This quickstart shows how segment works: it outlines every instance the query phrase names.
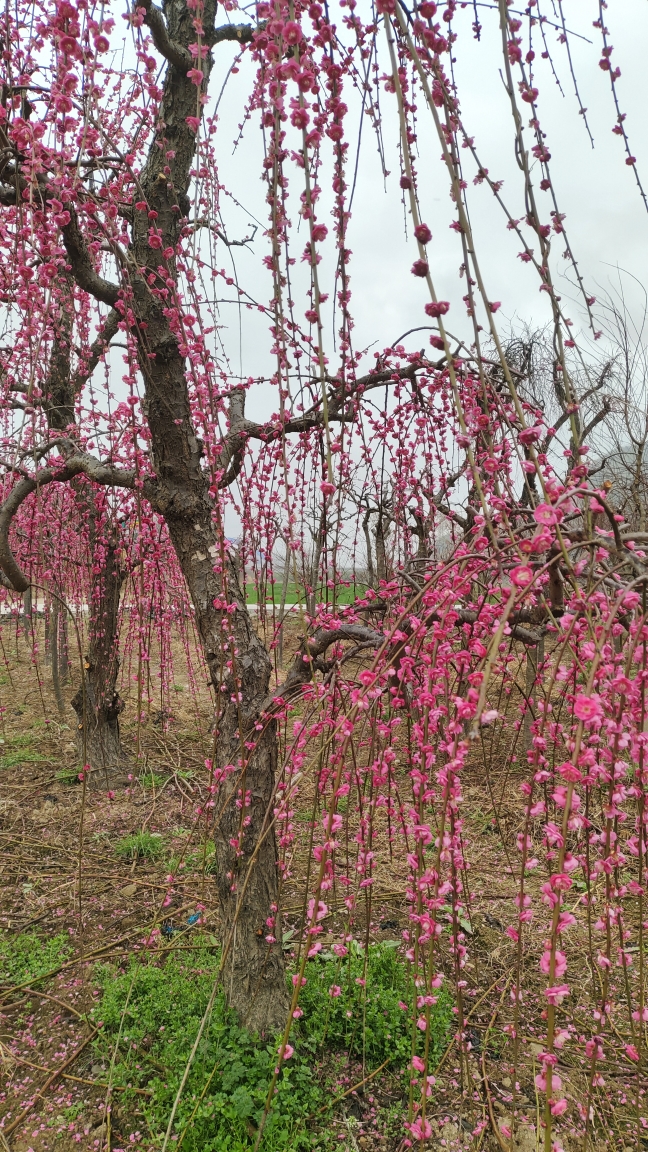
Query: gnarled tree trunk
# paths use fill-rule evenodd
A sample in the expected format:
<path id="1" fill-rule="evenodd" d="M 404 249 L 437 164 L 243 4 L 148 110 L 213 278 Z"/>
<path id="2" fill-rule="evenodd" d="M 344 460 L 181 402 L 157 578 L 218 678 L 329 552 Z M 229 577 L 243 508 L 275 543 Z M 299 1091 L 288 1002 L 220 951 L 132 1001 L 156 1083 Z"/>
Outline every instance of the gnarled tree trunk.
<path id="1" fill-rule="evenodd" d="M 115 690 L 119 666 L 118 645 L 118 615 L 120 594 L 125 574 L 118 561 L 118 538 L 114 528 L 106 543 L 96 531 L 97 508 L 92 493 L 76 483 L 77 507 L 88 525 L 94 578 L 89 620 L 88 648 L 81 686 L 71 702 L 77 717 L 77 743 L 80 755 L 92 770 L 90 783 L 98 786 L 114 778 L 114 771 L 124 760 L 119 731 L 119 717 L 125 705 Z M 60 283 L 51 303 L 54 333 L 47 380 L 43 392 L 43 405 L 51 433 L 70 435 L 74 433 L 76 395 L 95 367 L 106 345 L 117 330 L 116 316 L 109 318 L 91 351 L 89 362 L 75 374 L 71 366 L 71 346 L 74 327 L 74 279 L 68 273 Z M 58 601 L 54 599 L 52 611 L 53 635 L 50 648 L 53 685 L 59 711 L 65 708 L 60 683 L 67 678 L 67 639 L 65 614 L 60 615 Z M 59 647 L 59 627 L 63 644 Z"/>
<path id="2" fill-rule="evenodd" d="M 118 537 L 114 536 L 101 549 L 104 553 L 94 578 L 90 618 L 88 651 L 84 663 L 82 684 L 71 702 L 77 717 L 77 743 L 80 754 L 92 769 L 89 784 L 96 786 L 112 783 L 117 770 L 125 763 L 120 739 L 119 720 L 125 704 L 118 694 L 116 686 L 119 667 L 118 636 L 120 595 L 126 572 L 120 562 Z M 94 555 L 100 551 L 100 546 L 95 544 Z"/>

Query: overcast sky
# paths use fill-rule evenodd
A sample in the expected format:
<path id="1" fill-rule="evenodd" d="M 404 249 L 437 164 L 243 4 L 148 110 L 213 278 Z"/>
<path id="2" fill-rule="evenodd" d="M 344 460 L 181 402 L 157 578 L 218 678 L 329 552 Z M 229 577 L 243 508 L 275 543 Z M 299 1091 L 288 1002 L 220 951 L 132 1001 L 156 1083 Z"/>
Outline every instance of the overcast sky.
<path id="1" fill-rule="evenodd" d="M 553 28 L 545 32 L 562 93 L 548 63 L 539 58 L 543 46 L 538 37 L 535 82 L 540 91 L 538 110 L 551 154 L 552 177 L 572 247 L 590 291 L 600 298 L 614 279 L 617 265 L 645 283 L 648 219 L 620 139 L 612 133 L 616 117 L 608 76 L 598 67 L 602 47 L 599 31 L 592 26 L 599 9 L 595 0 L 563 0 L 573 64 L 595 145 L 591 143 L 575 97 L 566 51 Z M 350 230 L 352 309 L 356 322 L 355 347 L 384 347 L 408 329 L 424 322 L 425 284 L 409 273 L 417 252 L 412 236 L 406 237 L 399 179 L 395 98 L 383 94 L 384 132 L 391 177 L 383 181 L 371 126 L 365 116 Z M 523 216 L 522 186 L 514 157 L 511 113 L 500 75 L 501 57 L 497 12 L 485 5 L 477 6 L 484 26 L 479 44 L 472 36 L 473 5 L 457 12 L 454 66 L 464 123 L 493 179 L 504 179 L 503 193 L 514 216 Z M 532 267 L 519 261 L 520 241 L 506 229 L 504 217 L 487 187 L 469 186 L 470 214 L 489 298 L 501 301 L 500 329 L 526 322 L 538 326 L 548 319 L 548 305 Z M 439 297 L 452 301 L 449 328 L 467 337 L 470 332 L 461 298 L 466 289 L 458 274 L 461 257 L 459 238 L 448 228 L 453 216 L 446 175 L 431 117 L 419 102 L 419 190 L 423 217 L 434 232 L 428 255 Z M 232 148 L 249 88 L 250 72 L 245 66 L 229 82 L 219 108 L 218 154 L 222 180 L 247 209 L 247 213 L 230 204 L 224 211 L 227 230 L 233 238 L 246 234 L 248 218 L 266 221 L 265 189 L 259 177 L 261 136 L 255 112 L 235 153 Z M 648 143 L 645 126 L 648 80 L 644 51 L 648 40 L 648 6 L 645 0 L 611 0 L 607 15 L 614 65 L 622 69 L 618 92 L 634 156 L 648 186 Z M 272 371 L 265 321 L 244 311 L 241 343 L 237 310 L 224 304 L 221 313 L 233 370 L 254 376 Z M 259 300 L 268 301 L 271 283 L 259 266 L 267 244 L 260 231 L 250 251 L 233 250 L 241 283 L 253 285 Z M 564 247 L 558 238 L 553 244 L 555 280 L 576 328 L 583 315 L 560 255 Z M 360 106 L 347 81 L 345 98 L 350 108 L 346 131 L 350 140 L 357 139 Z M 211 89 L 216 95 L 232 48 L 221 46 Z M 334 253 L 330 247 L 321 268 L 325 289 L 331 289 Z M 629 299 L 638 309 L 641 295 L 626 277 Z M 538 193 L 542 213 L 549 222 L 549 193 Z M 411 349 L 425 345 L 425 333 L 409 338 Z M 296 168 L 290 189 L 296 200 L 301 186 Z M 542 11 L 554 20 L 553 6 L 545 1 Z M 218 260 L 225 263 L 229 255 L 221 245 Z M 306 235 L 292 253 L 299 257 Z M 336 363 L 331 338 L 327 352 Z M 468 161 L 466 171 L 472 181 L 474 170 Z M 349 171 L 356 159 L 350 149 Z M 534 142 L 527 130 L 527 148 Z"/>

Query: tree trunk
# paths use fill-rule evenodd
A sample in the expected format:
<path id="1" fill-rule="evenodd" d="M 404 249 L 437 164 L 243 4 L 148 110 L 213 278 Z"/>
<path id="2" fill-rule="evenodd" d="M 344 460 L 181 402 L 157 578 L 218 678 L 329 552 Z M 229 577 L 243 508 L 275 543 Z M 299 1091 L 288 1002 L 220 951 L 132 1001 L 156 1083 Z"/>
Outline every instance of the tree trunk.
<path id="1" fill-rule="evenodd" d="M 525 753 L 530 749 L 532 742 L 531 728 L 537 695 L 536 689 L 538 670 L 544 659 L 544 636 L 538 645 L 529 645 L 526 649 L 526 662 L 525 686 L 527 702 L 523 725 L 523 746 Z"/>
<path id="2" fill-rule="evenodd" d="M 136 336 L 145 394 L 143 406 L 150 432 L 151 461 L 156 477 L 143 488 L 154 509 L 164 517 L 194 606 L 198 632 L 219 704 L 216 731 L 216 764 L 222 769 L 234 766 L 221 783 L 217 803 L 217 874 L 224 953 L 224 981 L 228 999 L 248 1028 L 264 1032 L 278 1030 L 285 1022 L 288 1006 L 278 905 L 278 870 L 273 818 L 277 740 L 275 723 L 265 720 L 260 731 L 256 729 L 272 675 L 270 656 L 256 634 L 242 598 L 234 566 L 225 553 L 224 535 L 215 531 L 213 478 L 201 470 L 202 447 L 193 428 L 180 332 L 169 315 L 167 282 L 179 280 L 175 256 L 190 208 L 188 193 L 195 152 L 195 134 L 188 124 L 196 114 L 197 102 L 206 91 L 211 67 L 211 53 L 200 61 L 203 80 L 198 89 L 186 73 L 196 68 L 188 45 L 195 43 L 194 14 L 185 0 L 166 0 L 163 15 L 149 3 L 143 4 L 156 44 L 169 60 L 154 136 L 137 187 L 150 212 L 133 213 L 130 278 L 123 292 L 96 275 L 75 217 L 63 230 L 70 266 L 80 285 L 108 304 L 120 306 Z M 202 16 L 205 45 L 215 43 L 215 0 L 206 0 Z M 153 210 L 160 247 L 149 245 L 150 214 Z M 233 28 L 227 37 L 240 41 L 245 30 Z M 266 933 L 266 920 L 273 916 L 274 930 Z M 223 611 L 224 600 L 235 610 Z"/>
<path id="3" fill-rule="evenodd" d="M 193 430 L 183 356 L 165 313 L 167 303 L 140 279 L 134 282 L 139 354 L 158 493 L 154 505 L 164 517 L 194 606 L 198 631 L 217 698 L 216 767 L 221 770 L 234 766 L 221 782 L 216 807 L 220 815 L 215 832 L 221 934 L 225 953 L 223 977 L 227 998 L 242 1022 L 253 1031 L 274 1032 L 284 1026 L 289 1005 L 283 958 L 276 843 L 273 819 L 277 741 L 276 723 L 266 720 L 260 733 L 256 727 L 270 684 L 271 660 L 247 613 L 232 558 L 226 553 L 223 535 L 216 532 L 210 481 L 201 466 L 202 447 Z M 195 138 L 187 128 L 186 118 L 196 112 L 196 89 L 182 68 L 168 64 L 158 131 L 141 178 L 141 187 L 150 208 L 158 212 L 157 224 L 166 248 L 175 247 L 188 209 L 189 172 L 194 158 Z M 185 46 L 195 40 L 191 14 L 184 0 L 169 0 L 165 8 L 170 39 Z M 136 213 L 133 229 L 133 247 L 137 267 L 149 267 L 157 275 L 161 252 L 149 247 L 149 221 L 145 213 Z M 204 14 L 205 29 L 214 24 L 215 4 L 207 2 Z M 173 257 L 168 258 L 169 275 L 177 276 Z M 223 601 L 236 605 L 233 614 L 222 610 Z M 167 154 L 171 177 L 162 175 Z M 202 65 L 206 85 L 210 67 L 205 60 Z M 268 918 L 274 919 L 272 931 L 265 926 Z"/>
<path id="4" fill-rule="evenodd" d="M 53 689 L 60 717 L 65 717 L 65 704 L 61 688 L 60 665 L 59 624 L 60 620 L 59 603 L 58 598 L 54 596 L 51 604 L 48 633 L 49 637 L 49 655 L 51 667 Z"/>
<path id="5" fill-rule="evenodd" d="M 119 663 L 117 647 L 119 597 L 125 575 L 117 562 L 117 543 L 115 537 L 109 539 L 107 546 L 96 533 L 97 506 L 92 491 L 84 484 L 75 483 L 76 504 L 89 529 L 92 568 L 95 573 L 89 620 L 89 643 L 82 686 L 71 702 L 77 717 L 77 742 L 80 754 L 92 769 L 91 784 L 98 785 L 114 777 L 115 769 L 124 761 L 119 732 L 119 717 L 125 705 L 115 690 Z M 98 361 L 103 347 L 100 339 L 84 372 L 73 374 L 71 364 L 71 349 L 74 326 L 74 278 L 68 273 L 63 278 L 52 304 L 54 331 L 47 379 L 43 392 L 43 406 L 51 433 L 68 433 L 74 430 L 76 393 Z M 65 708 L 60 683 L 68 679 L 67 614 L 60 615 L 58 599 L 53 598 L 50 622 L 50 652 L 53 688 L 59 711 L 63 714 Z M 104 335 L 108 340 L 118 326 L 105 324 Z"/>
<path id="6" fill-rule="evenodd" d="M 67 609 L 62 612 L 59 611 L 59 628 L 58 637 L 59 641 L 58 656 L 58 667 L 59 677 L 61 685 L 67 684 L 69 677 L 70 663 L 68 633 L 68 626 Z"/>
<path id="7" fill-rule="evenodd" d="M 367 573 L 368 583 L 371 588 L 375 587 L 375 579 L 373 561 L 373 554 L 369 526 L 371 511 L 368 509 L 363 518 L 362 525 L 366 543 L 367 565 Z"/>
<path id="8" fill-rule="evenodd" d="M 276 722 L 266 719 L 260 733 L 255 729 L 270 687 L 271 661 L 244 605 L 233 560 L 225 556 L 224 571 L 218 574 L 218 548 L 206 483 L 199 471 L 191 485 L 183 486 L 183 498 L 172 502 L 191 510 L 189 515 L 166 514 L 170 535 L 192 597 L 198 629 L 218 701 L 216 724 L 216 768 L 224 774 L 215 806 L 220 815 L 215 832 L 221 934 L 226 953 L 223 976 L 228 1002 L 251 1031 L 274 1032 L 284 1025 L 289 1004 L 285 981 L 278 885 L 277 854 L 273 817 L 277 743 Z M 224 585 L 228 601 L 237 605 L 233 615 L 213 606 L 222 603 Z M 265 926 L 268 917 L 275 921 L 271 931 Z"/>
<path id="9" fill-rule="evenodd" d="M 378 583 L 388 581 L 388 568 L 386 544 L 390 526 L 390 523 L 381 508 L 378 513 L 378 519 L 375 531 L 376 549 L 376 573 Z"/>
<path id="10" fill-rule="evenodd" d="M 32 591 L 30 586 L 23 594 L 23 625 L 26 642 L 30 643 L 32 638 L 32 620 L 33 610 Z"/>
<path id="11" fill-rule="evenodd" d="M 311 532 L 313 539 L 313 553 L 310 564 L 309 587 L 307 587 L 306 604 L 308 613 L 311 617 L 315 616 L 317 601 L 317 592 L 321 559 L 324 544 L 326 537 L 326 508 L 323 506 L 316 534 Z"/>
<path id="12" fill-rule="evenodd" d="M 117 539 L 112 536 L 104 546 L 104 553 L 95 576 L 90 611 L 88 652 L 84 664 L 82 684 L 71 703 L 77 717 L 77 742 L 80 753 L 93 770 L 88 783 L 97 787 L 114 782 L 116 773 L 125 765 L 120 741 L 119 718 L 125 706 L 116 689 L 119 668 L 118 635 L 120 594 L 126 573 L 119 560 Z M 93 556 L 100 550 L 100 545 L 95 545 Z"/>

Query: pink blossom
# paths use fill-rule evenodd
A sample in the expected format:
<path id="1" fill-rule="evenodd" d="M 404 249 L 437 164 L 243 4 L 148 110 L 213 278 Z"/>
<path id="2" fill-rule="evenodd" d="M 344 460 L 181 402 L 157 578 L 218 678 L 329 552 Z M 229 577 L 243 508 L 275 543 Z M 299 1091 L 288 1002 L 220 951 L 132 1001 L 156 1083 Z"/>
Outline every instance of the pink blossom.
<path id="1" fill-rule="evenodd" d="M 566 761 L 558 766 L 558 770 L 563 778 L 570 783 L 576 783 L 582 781 L 582 772 L 570 761 Z"/>
<path id="2" fill-rule="evenodd" d="M 559 979 L 565 972 L 567 965 L 567 960 L 565 954 L 556 950 L 554 958 L 554 976 Z M 543 954 L 540 960 L 540 970 L 545 974 L 549 974 L 551 966 L 551 951 L 547 950 Z"/>
<path id="3" fill-rule="evenodd" d="M 540 503 L 534 511 L 534 519 L 539 524 L 550 527 L 556 525 L 562 517 L 560 510 L 546 503 Z"/>
<path id="4" fill-rule="evenodd" d="M 534 575 L 533 570 L 528 566 L 524 565 L 520 565 L 513 568 L 510 572 L 510 578 L 512 582 L 516 587 L 525 588 L 532 584 L 534 579 Z"/>
<path id="5" fill-rule="evenodd" d="M 284 25 L 283 32 L 283 37 L 286 43 L 292 46 L 299 44 L 303 37 L 302 29 L 299 24 L 294 21 L 289 21 Z"/>
<path id="6" fill-rule="evenodd" d="M 574 704 L 574 713 L 577 718 L 588 723 L 593 723 L 601 719 L 603 715 L 603 709 L 600 697 L 595 694 L 590 695 L 580 694 L 576 696 Z"/>
<path id="7" fill-rule="evenodd" d="M 328 913 L 328 906 L 323 901 L 319 900 L 317 904 L 317 911 L 315 914 L 315 901 L 314 898 L 309 901 L 307 914 L 310 921 L 314 918 L 318 921 L 322 920 Z"/>
<path id="8" fill-rule="evenodd" d="M 409 1128 L 411 1134 L 415 1140 L 421 1140 L 430 1138 L 432 1134 L 432 1128 L 430 1123 L 427 1118 L 420 1118 L 410 1123 Z"/>
<path id="9" fill-rule="evenodd" d="M 482 712 L 480 719 L 483 725 L 488 725 L 494 722 L 499 716 L 499 712 L 495 709 L 490 709 Z"/>
<path id="10" fill-rule="evenodd" d="M 426 314 L 431 317 L 436 318 L 443 316 L 449 311 L 450 305 L 448 301 L 438 301 L 426 304 L 425 309 Z"/>
<path id="11" fill-rule="evenodd" d="M 550 1004 L 559 1006 L 563 1000 L 570 992 L 570 987 L 565 984 L 545 988 L 544 994 Z"/>

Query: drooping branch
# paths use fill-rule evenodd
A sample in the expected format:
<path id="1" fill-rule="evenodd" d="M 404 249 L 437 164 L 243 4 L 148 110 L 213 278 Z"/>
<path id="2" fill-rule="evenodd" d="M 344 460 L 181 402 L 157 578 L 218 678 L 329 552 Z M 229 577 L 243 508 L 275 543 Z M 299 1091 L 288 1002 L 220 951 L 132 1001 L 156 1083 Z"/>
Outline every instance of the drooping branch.
<path id="1" fill-rule="evenodd" d="M 112 307 L 89 350 L 87 355 L 77 369 L 72 378 L 72 391 L 75 396 L 79 394 L 92 375 L 100 360 L 118 330 L 120 314 Z"/>
<path id="2" fill-rule="evenodd" d="M 314 669 L 318 661 L 334 643 L 344 640 L 353 640 L 357 644 L 372 645 L 378 648 L 385 643 L 386 637 L 380 633 L 361 625 L 349 624 L 333 629 L 319 628 L 311 638 L 307 639 L 297 653 L 283 683 L 272 692 L 264 704 L 264 711 L 272 709 L 279 700 L 286 701 L 298 694 L 312 679 Z"/>
<path id="3" fill-rule="evenodd" d="M 102 485 L 132 489 L 136 486 L 137 476 L 135 470 L 117 469 L 105 464 L 87 452 L 78 451 L 60 467 L 52 466 L 41 469 L 33 476 L 22 476 L 0 508 L 0 567 L 14 590 L 23 593 L 29 588 L 30 583 L 13 556 L 9 542 L 9 533 L 13 519 L 27 497 L 39 488 L 53 482 L 67 482 L 77 476 L 84 475 L 94 482 Z M 155 498 L 156 482 L 152 477 L 143 480 L 143 491 L 149 500 Z"/>

